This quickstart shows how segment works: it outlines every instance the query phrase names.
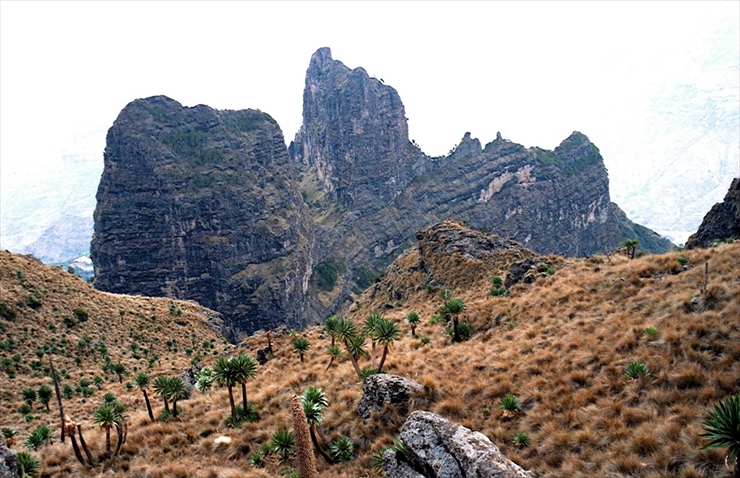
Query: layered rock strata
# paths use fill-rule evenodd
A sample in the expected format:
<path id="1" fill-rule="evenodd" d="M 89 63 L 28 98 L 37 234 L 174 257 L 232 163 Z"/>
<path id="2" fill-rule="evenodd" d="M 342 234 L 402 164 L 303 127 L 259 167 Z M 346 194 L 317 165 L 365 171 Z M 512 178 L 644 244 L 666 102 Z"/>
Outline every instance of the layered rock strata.
<path id="1" fill-rule="evenodd" d="M 269 115 L 256 110 L 220 111 L 202 105 L 187 108 L 167 97 L 159 96 L 134 101 L 125 107 L 108 132 L 104 160 L 104 169 L 98 189 L 91 257 L 95 265 L 95 288 L 112 292 L 191 299 L 224 314 L 232 331 L 230 335 L 278 326 L 301 327 L 304 315 L 306 291 L 311 269 L 312 234 L 310 220 L 301 197 L 280 128 Z"/>
<path id="2" fill-rule="evenodd" d="M 368 286 L 367 277 L 378 273 L 413 242 L 415 232 L 443 219 L 454 219 L 474 228 L 514 239 L 536 252 L 578 256 L 614 251 L 626 238 L 638 238 L 644 251 L 668 251 L 672 244 L 651 231 L 630 221 L 610 199 L 607 172 L 598 148 L 584 135 L 575 131 L 553 151 L 525 147 L 498 136 L 484 147 L 467 133 L 447 157 L 428 157 L 409 138 L 404 108 L 395 89 L 367 75 L 363 68 L 350 69 L 332 57 L 329 48 L 319 49 L 312 57 L 305 79 L 303 124 L 289 150 L 302 171 L 301 186 L 317 227 L 317 249 L 314 261 L 340 261 L 342 266 L 335 287 L 330 292 L 314 289 L 320 300 L 313 301 L 316 321 L 341 305 L 350 294 Z"/>
<path id="3" fill-rule="evenodd" d="M 475 229 L 514 239 L 535 252 L 578 256 L 612 251 L 626 238 L 638 238 L 643 251 L 666 251 L 672 244 L 645 228 L 631 222 L 610 199 L 607 173 L 598 148 L 584 135 L 575 131 L 553 151 L 524 147 L 498 136 L 484 147 L 468 133 L 447 157 L 428 157 L 409 138 L 404 107 L 396 90 L 367 74 L 362 68 L 351 69 L 332 58 L 329 48 L 321 48 L 312 56 L 306 76 L 302 126 L 288 150 L 278 125 L 266 114 L 255 110 L 220 111 L 201 105 L 189 109 L 164 96 L 136 100 L 125 107 L 108 133 L 104 169 L 98 190 L 91 255 L 95 265 L 95 286 L 105 291 L 191 299 L 224 314 L 232 331 L 230 337 L 283 325 L 290 328 L 320 321 L 351 303 L 403 250 L 414 244 L 417 231 L 450 218 Z"/>

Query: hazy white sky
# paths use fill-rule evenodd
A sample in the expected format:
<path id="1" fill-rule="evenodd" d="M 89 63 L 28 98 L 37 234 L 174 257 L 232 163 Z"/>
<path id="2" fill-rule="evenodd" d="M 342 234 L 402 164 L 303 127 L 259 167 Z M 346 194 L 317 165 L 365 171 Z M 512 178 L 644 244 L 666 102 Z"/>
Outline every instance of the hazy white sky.
<path id="1" fill-rule="evenodd" d="M 656 90 L 668 83 L 695 80 L 697 60 L 718 42 L 730 40 L 740 21 L 740 2 L 514 2 L 269 2 L 1 2 L 1 115 L 3 164 L 38 160 L 78 130 L 109 126 L 129 100 L 163 93 L 186 105 L 205 104 L 222 109 L 259 108 L 276 118 L 289 142 L 300 125 L 304 75 L 311 53 L 321 46 L 331 46 L 334 58 L 353 68 L 361 66 L 399 91 L 410 120 L 411 135 L 429 154 L 444 154 L 468 131 L 486 143 L 500 130 L 509 139 L 525 144 L 553 147 L 576 128 L 589 135 L 589 126 L 607 116 L 630 116 Z"/>
<path id="2" fill-rule="evenodd" d="M 360 66 L 397 89 L 405 105 L 411 135 L 429 155 L 445 154 L 469 131 L 485 144 L 497 134 L 527 146 L 554 147 L 574 130 L 580 130 L 602 149 L 623 140 L 659 94 L 683 84 L 711 86 L 723 81 L 737 90 L 739 2 L 622 2 L 389 2 L 27 2 L 2 0 L 0 6 L 0 175 L 26 170 L 58 161 L 60 148 L 73 144 L 75 136 L 107 129 L 124 106 L 135 98 L 164 94 L 190 106 L 202 103 L 221 109 L 260 108 L 280 123 L 288 144 L 300 126 L 304 75 L 311 55 L 318 47 L 330 46 L 334 57 L 352 68 Z M 735 70 L 725 68 L 713 69 L 712 64 L 735 64 Z M 104 137 L 99 133 L 99 151 L 101 162 Z"/>

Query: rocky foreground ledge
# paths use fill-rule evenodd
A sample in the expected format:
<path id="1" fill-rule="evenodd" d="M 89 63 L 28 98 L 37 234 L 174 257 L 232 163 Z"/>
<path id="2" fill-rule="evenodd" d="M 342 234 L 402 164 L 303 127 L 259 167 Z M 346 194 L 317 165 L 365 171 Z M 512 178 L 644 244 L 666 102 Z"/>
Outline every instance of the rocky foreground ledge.
<path id="1" fill-rule="evenodd" d="M 534 478 L 535 474 L 522 468 L 505 457 L 500 451 L 485 435 L 449 421 L 433 413 L 424 411 L 417 411 L 412 413 L 402 427 L 400 436 L 408 451 L 408 456 L 393 450 L 387 450 L 383 457 L 383 465 L 385 476 L 391 478 L 466 478 L 470 477 L 489 478 Z"/>

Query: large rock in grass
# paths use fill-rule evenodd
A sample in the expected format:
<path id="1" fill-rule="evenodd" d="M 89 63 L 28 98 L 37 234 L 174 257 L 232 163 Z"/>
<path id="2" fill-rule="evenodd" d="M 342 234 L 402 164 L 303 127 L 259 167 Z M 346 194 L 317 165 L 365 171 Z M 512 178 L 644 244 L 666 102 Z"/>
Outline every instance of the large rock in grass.
<path id="1" fill-rule="evenodd" d="M 417 411 L 412 413 L 402 427 L 400 436 L 408 451 L 408 456 L 404 457 L 401 453 L 387 452 L 384 456 L 384 472 L 388 478 L 443 478 L 534 478 L 534 473 L 525 470 L 505 457 L 493 443 L 484 435 L 452 422 L 430 412 Z"/>
<path id="2" fill-rule="evenodd" d="M 18 471 L 17 453 L 10 449 L 3 444 L 0 443 L 0 478 L 16 478 Z"/>
<path id="3" fill-rule="evenodd" d="M 358 405 L 357 412 L 361 418 L 368 418 L 373 410 L 381 410 L 386 403 L 397 407 L 401 409 L 405 409 L 413 395 L 423 391 L 423 386 L 417 382 L 399 376 L 384 374 L 377 374 L 369 377 L 365 380 L 363 387 L 363 396 Z"/>

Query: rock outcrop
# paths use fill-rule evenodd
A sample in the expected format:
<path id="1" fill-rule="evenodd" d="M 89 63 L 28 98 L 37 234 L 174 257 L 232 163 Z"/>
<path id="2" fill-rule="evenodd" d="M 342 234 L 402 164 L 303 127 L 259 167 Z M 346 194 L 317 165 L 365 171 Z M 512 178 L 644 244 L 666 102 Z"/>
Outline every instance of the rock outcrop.
<path id="1" fill-rule="evenodd" d="M 724 240 L 730 238 L 737 240 L 740 239 L 740 178 L 735 178 L 732 182 L 723 202 L 715 204 L 705 216 L 697 232 L 689 237 L 685 245 L 686 249 L 691 249 L 699 247 L 710 247 L 715 240 Z"/>
<path id="2" fill-rule="evenodd" d="M 505 279 L 504 286 L 507 289 L 511 288 L 513 285 L 521 283 L 528 284 L 533 283 L 537 278 L 547 274 L 547 269 L 551 267 L 551 264 L 543 260 L 534 258 L 529 258 L 511 265 Z"/>
<path id="3" fill-rule="evenodd" d="M 159 96 L 134 101 L 125 107 L 108 132 L 104 169 L 98 189 L 91 257 L 95 265 L 95 288 L 111 292 L 190 299 L 223 313 L 232 332 L 229 338 L 236 339 L 235 333 L 286 325 L 300 328 L 303 324 L 306 288 L 311 271 L 312 231 L 279 126 L 269 115 L 256 110 L 220 111 L 202 105 L 187 108 L 167 97 Z"/>
<path id="4" fill-rule="evenodd" d="M 9 448 L 3 443 L 0 443 L 0 478 L 15 478 L 18 474 L 18 470 L 17 453 Z"/>
<path id="5" fill-rule="evenodd" d="M 362 418 L 368 418 L 373 410 L 381 410 L 387 404 L 392 405 L 402 410 L 407 408 L 413 396 L 423 391 L 423 386 L 417 382 L 400 376 L 385 374 L 376 374 L 369 377 L 364 381 L 363 388 L 363 395 L 357 407 L 357 414 Z"/>
<path id="6" fill-rule="evenodd" d="M 400 436 L 408 451 L 407 461 L 392 450 L 387 451 L 383 458 L 385 475 L 390 478 L 470 478 L 534 478 L 534 474 L 525 470 L 505 457 L 500 451 L 485 435 L 449 421 L 435 414 L 424 411 L 416 411 L 411 414 L 401 428 Z"/>
<path id="7" fill-rule="evenodd" d="M 302 171 L 301 187 L 317 228 L 317 247 L 315 260 L 341 264 L 329 292 L 316 287 L 311 294 L 321 298 L 311 303 L 315 321 L 340 307 L 352 292 L 357 292 L 370 285 L 366 279 L 378 273 L 402 251 L 413 244 L 415 231 L 449 218 L 481 230 L 512 238 L 536 252 L 578 256 L 615 250 L 626 238 L 637 238 L 645 251 L 667 251 L 672 245 L 653 232 L 628 220 L 618 206 L 610 201 L 607 172 L 598 148 L 584 135 L 575 131 L 553 151 L 536 148 L 526 148 L 499 136 L 484 147 L 467 132 L 447 157 L 427 157 L 408 137 L 404 107 L 396 91 L 359 68 L 352 70 L 333 58 L 328 47 L 314 53 L 305 78 L 303 125 L 289 149 Z"/>

